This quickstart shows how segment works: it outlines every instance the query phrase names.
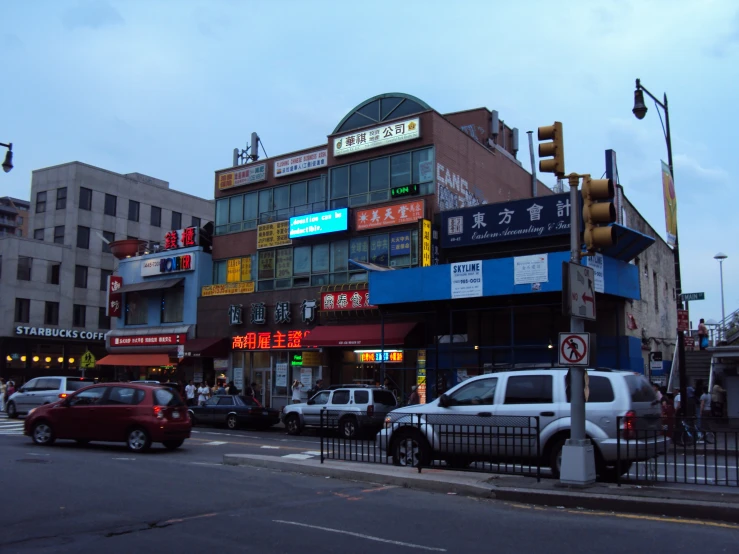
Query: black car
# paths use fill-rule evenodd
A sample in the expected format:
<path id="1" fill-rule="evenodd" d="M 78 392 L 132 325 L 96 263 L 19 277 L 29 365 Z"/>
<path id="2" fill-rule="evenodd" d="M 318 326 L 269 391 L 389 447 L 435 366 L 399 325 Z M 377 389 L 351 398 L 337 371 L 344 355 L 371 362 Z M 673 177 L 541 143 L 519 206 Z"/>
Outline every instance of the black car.
<path id="1" fill-rule="evenodd" d="M 250 396 L 215 395 L 206 401 L 203 406 L 191 406 L 188 410 L 193 424 L 208 424 L 225 425 L 230 429 L 234 429 L 240 426 L 262 429 L 266 429 L 278 423 L 280 419 L 280 410 L 262 407 L 256 399 Z"/>

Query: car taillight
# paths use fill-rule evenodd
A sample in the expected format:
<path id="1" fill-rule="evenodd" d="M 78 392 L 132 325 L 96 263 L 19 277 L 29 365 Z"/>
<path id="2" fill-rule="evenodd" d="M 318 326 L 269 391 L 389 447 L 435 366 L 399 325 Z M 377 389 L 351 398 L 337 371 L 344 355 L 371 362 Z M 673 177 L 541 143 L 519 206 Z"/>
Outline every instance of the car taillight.
<path id="1" fill-rule="evenodd" d="M 636 413 L 633 411 L 628 411 L 625 415 L 623 419 L 623 438 L 626 440 L 631 440 L 636 438 Z"/>
<path id="2" fill-rule="evenodd" d="M 367 414 L 368 416 L 372 416 L 374 413 L 374 405 L 371 404 L 367 406 Z"/>
<path id="3" fill-rule="evenodd" d="M 164 408 L 161 406 L 154 406 L 153 409 L 154 415 L 159 419 L 163 419 L 164 417 Z"/>
<path id="4" fill-rule="evenodd" d="M 61 393 L 57 396 L 61 399 L 63 399 L 67 397 L 69 395 L 66 393 Z"/>

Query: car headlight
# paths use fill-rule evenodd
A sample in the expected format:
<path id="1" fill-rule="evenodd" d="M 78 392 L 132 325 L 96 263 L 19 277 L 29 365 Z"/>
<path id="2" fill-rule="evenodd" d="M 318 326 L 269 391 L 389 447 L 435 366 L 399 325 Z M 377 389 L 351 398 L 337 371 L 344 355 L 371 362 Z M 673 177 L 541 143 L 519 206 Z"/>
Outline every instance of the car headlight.
<path id="1" fill-rule="evenodd" d="M 31 416 L 32 415 L 35 410 L 36 412 L 36 408 L 31 409 L 28 413 L 27 416 Z"/>

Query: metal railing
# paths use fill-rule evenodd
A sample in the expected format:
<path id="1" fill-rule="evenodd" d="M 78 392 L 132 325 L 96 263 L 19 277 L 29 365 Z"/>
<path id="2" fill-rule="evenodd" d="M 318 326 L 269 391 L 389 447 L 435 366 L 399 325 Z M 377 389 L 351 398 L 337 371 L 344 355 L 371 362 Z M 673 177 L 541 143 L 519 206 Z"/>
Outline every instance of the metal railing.
<path id="1" fill-rule="evenodd" d="M 642 426 L 643 419 L 627 416 L 618 418 L 617 457 L 617 482 L 619 486 L 624 482 L 653 483 L 669 483 L 739 487 L 739 421 L 713 418 L 699 418 L 663 417 L 661 429 L 647 429 Z"/>
<path id="2" fill-rule="evenodd" d="M 322 410 L 320 417 L 320 438 L 321 462 L 332 460 L 386 464 L 417 468 L 419 473 L 425 468 L 448 469 L 533 476 L 540 480 L 542 456 L 540 437 L 540 422 L 538 416 L 494 416 L 481 405 L 478 412 L 463 414 L 391 414 L 386 422 L 385 417 L 361 412 Z"/>

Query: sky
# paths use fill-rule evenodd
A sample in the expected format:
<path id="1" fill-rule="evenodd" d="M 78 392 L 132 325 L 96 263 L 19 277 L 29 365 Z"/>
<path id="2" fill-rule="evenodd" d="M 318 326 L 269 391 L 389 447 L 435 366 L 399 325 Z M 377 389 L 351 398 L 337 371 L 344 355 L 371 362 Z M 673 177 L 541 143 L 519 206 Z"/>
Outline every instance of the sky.
<path id="1" fill-rule="evenodd" d="M 0 194 L 29 199 L 32 170 L 76 160 L 121 173 L 138 172 L 169 181 L 172 188 L 212 199 L 215 170 L 230 166 L 234 147 L 245 148 L 252 131 L 257 131 L 270 157 L 326 142 L 326 138 L 343 116 L 363 100 L 385 92 L 404 92 L 420 98 L 442 114 L 479 107 L 497 110 L 506 124 L 521 131 L 520 161 L 531 170 L 525 132 L 560 120 L 564 125 L 566 170 L 602 175 L 606 148 L 617 151 L 620 181 L 628 198 L 663 238 L 665 234 L 660 161 L 668 158 L 657 108 L 648 101 L 649 114 L 640 122 L 631 114 L 635 78 L 655 95 L 668 94 L 677 197 L 683 292 L 706 292 L 706 301 L 691 303 L 691 318 L 721 318 L 719 266 L 713 255 L 723 251 L 726 315 L 739 308 L 738 192 L 729 173 L 739 122 L 736 100 L 739 71 L 739 4 L 734 0 L 623 0 L 503 1 L 374 0 L 370 2 L 306 0 L 6 0 L 0 21 L 0 142 L 13 142 L 14 170 L 0 174 Z M 548 186 L 556 184 L 553 175 L 540 175 Z"/>

